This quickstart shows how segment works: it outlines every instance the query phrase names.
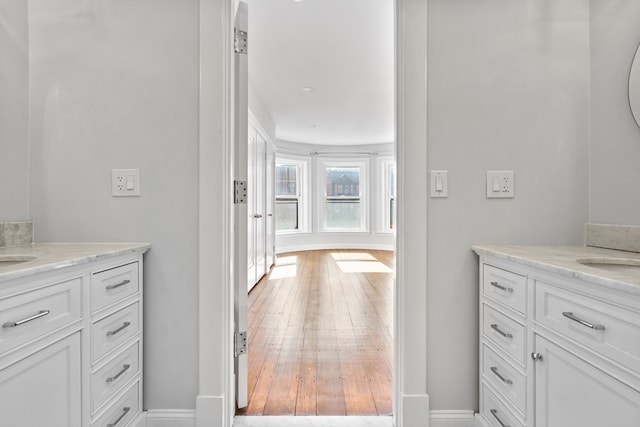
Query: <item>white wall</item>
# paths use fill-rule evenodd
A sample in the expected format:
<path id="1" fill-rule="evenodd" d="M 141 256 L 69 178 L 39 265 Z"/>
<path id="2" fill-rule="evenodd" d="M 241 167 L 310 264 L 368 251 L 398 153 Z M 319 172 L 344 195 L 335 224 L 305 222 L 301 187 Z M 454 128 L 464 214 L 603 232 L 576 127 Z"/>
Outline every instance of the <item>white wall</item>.
<path id="1" fill-rule="evenodd" d="M 633 56 L 640 41 L 640 0 L 591 0 L 591 99 L 590 106 L 591 118 L 590 221 L 596 223 L 640 225 L 640 129 L 635 123 L 630 111 L 628 97 L 628 76 Z"/>
<path id="2" fill-rule="evenodd" d="M 381 183 L 379 157 L 393 157 L 393 144 L 377 144 L 349 146 L 343 146 L 317 145 L 276 140 L 277 159 L 291 154 L 295 159 L 304 158 L 308 163 L 308 168 L 304 185 L 304 199 L 309 211 L 307 217 L 307 230 L 303 232 L 276 234 L 276 252 L 280 253 L 304 250 L 323 249 L 371 249 L 394 250 L 395 234 L 381 231 L 379 225 L 381 212 L 378 205 L 384 203 L 381 197 L 383 190 L 379 188 Z M 321 232 L 320 218 L 319 189 L 319 163 L 324 159 L 336 160 L 342 158 L 359 160 L 365 158 L 369 158 L 367 189 L 368 187 L 369 220 L 369 232 Z M 378 153 L 370 156 L 349 153 L 364 153 Z M 310 155 L 315 152 L 331 154 Z"/>
<path id="3" fill-rule="evenodd" d="M 428 169 L 448 169 L 449 195 L 448 199 L 430 199 L 428 211 L 428 366 L 428 389 L 432 409 L 477 409 L 478 339 L 478 261 L 469 248 L 473 244 L 581 244 L 588 210 L 588 161 L 589 17 L 588 0 L 505 1 L 501 0 L 428 0 Z M 486 200 L 486 170 L 515 170 L 515 199 Z M 406 151 L 422 141 L 412 141 Z"/>
<path id="4" fill-rule="evenodd" d="M 29 205 L 29 179 L 28 110 L 28 74 L 29 70 L 28 57 L 28 28 L 27 1 L 0 0 L 0 221 L 25 220 L 30 218 Z"/>
<path id="5" fill-rule="evenodd" d="M 145 408 L 194 408 L 197 391 L 197 364 L 198 132 L 198 3 L 194 0 L 121 0 L 99 1 L 69 0 L 31 0 L 29 6 L 31 57 L 31 203 L 37 241 L 149 241 L 153 246 L 145 257 Z M 141 198 L 112 198 L 110 184 L 112 168 L 140 168 Z"/>

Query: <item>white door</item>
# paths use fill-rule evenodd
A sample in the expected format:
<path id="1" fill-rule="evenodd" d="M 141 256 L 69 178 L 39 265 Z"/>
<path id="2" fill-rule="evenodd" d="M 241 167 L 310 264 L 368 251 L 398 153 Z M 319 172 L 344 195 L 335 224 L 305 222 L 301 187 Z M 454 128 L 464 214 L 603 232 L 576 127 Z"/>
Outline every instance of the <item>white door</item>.
<path id="1" fill-rule="evenodd" d="M 275 263 L 275 224 L 274 220 L 275 202 L 275 152 L 268 144 L 267 148 L 266 163 L 266 249 L 266 266 L 267 272 Z"/>
<path id="2" fill-rule="evenodd" d="M 236 184 L 236 200 L 234 204 L 234 234 L 233 238 L 234 256 L 234 331 L 236 343 L 241 343 L 243 339 L 243 333 L 246 341 L 247 319 L 247 252 L 247 239 L 248 211 L 246 201 L 246 194 L 237 183 L 242 182 L 246 184 L 248 180 L 247 172 L 248 152 L 248 62 L 247 54 L 235 52 L 234 57 L 234 91 L 233 95 L 234 105 L 233 129 L 234 133 L 234 180 Z M 234 364 L 236 400 L 238 408 L 246 407 L 248 403 L 248 359 L 246 351 L 239 351 L 241 346 L 236 345 Z M 240 3 L 236 12 L 235 28 L 246 32 L 248 27 L 247 3 Z"/>
<path id="3" fill-rule="evenodd" d="M 248 213 L 247 218 L 247 291 L 250 291 L 256 282 L 259 270 L 257 264 L 258 240 L 258 229 L 259 211 L 258 202 L 256 194 L 259 190 L 258 186 L 260 181 L 258 180 L 257 167 L 258 160 L 257 153 L 257 147 L 258 143 L 256 130 L 249 126 L 248 132 L 247 175 L 247 209 Z"/>
<path id="4" fill-rule="evenodd" d="M 255 216 L 255 260 L 256 272 L 254 284 L 258 282 L 266 272 L 266 181 L 266 143 L 259 133 L 256 137 L 255 154 Z"/>
<path id="5" fill-rule="evenodd" d="M 601 427 L 605 426 L 628 427 L 638 427 L 640 419 L 640 393 L 627 386 L 594 365 L 589 363 L 571 352 L 536 334 L 535 341 L 536 352 L 542 354 L 542 360 L 535 363 L 535 427 Z"/>

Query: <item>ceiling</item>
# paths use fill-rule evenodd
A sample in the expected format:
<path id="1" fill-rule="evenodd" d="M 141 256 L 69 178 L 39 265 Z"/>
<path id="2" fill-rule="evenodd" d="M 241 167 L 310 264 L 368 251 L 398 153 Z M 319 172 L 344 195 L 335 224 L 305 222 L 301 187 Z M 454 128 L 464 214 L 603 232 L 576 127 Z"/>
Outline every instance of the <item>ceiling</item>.
<path id="1" fill-rule="evenodd" d="M 264 104 L 270 112 L 276 125 L 276 137 L 282 140 L 318 144 L 346 145 L 392 142 L 394 138 L 394 35 L 393 0 L 248 0 L 249 8 L 249 74 Z"/>

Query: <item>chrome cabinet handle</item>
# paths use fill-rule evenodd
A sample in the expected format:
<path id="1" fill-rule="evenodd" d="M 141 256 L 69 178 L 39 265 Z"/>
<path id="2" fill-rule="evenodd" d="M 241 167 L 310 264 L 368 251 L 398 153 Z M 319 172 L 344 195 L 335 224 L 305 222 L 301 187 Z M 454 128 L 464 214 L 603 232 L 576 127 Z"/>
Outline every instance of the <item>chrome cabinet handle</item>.
<path id="1" fill-rule="evenodd" d="M 499 329 L 498 325 L 496 324 L 492 324 L 489 326 L 501 335 L 506 338 L 513 338 L 513 335 L 510 333 L 506 333 Z"/>
<path id="2" fill-rule="evenodd" d="M 534 362 L 543 361 L 543 356 L 542 354 L 537 352 L 533 352 L 532 354 L 531 352 L 531 357 Z"/>
<path id="3" fill-rule="evenodd" d="M 130 410 L 130 407 L 124 407 L 123 410 L 122 414 L 112 423 L 107 424 L 107 427 L 114 427 L 127 415 Z"/>
<path id="4" fill-rule="evenodd" d="M 106 380 L 107 383 L 110 383 L 116 380 L 122 375 L 129 369 L 131 365 L 130 364 L 127 364 L 123 365 L 123 367 L 124 368 L 115 375 L 111 377 L 108 377 Z"/>
<path id="5" fill-rule="evenodd" d="M 499 284 L 495 281 L 490 282 L 490 283 L 492 287 L 493 286 L 497 288 L 506 292 L 513 292 L 514 289 L 510 287 L 506 287 Z"/>
<path id="6" fill-rule="evenodd" d="M 510 425 L 509 424 L 505 424 L 498 416 L 498 411 L 495 409 L 491 409 L 490 411 L 493 416 L 498 422 L 502 427 L 510 427 Z"/>
<path id="7" fill-rule="evenodd" d="M 7 322 L 2 325 L 3 328 L 12 328 L 34 320 L 40 318 L 49 314 L 51 310 L 41 310 L 36 314 L 31 316 L 20 320 L 11 322 Z"/>
<path id="8" fill-rule="evenodd" d="M 490 369 L 503 383 L 511 385 L 512 383 L 513 385 L 513 381 L 504 377 L 498 372 L 498 368 L 494 366 L 495 367 L 490 367 Z"/>
<path id="9" fill-rule="evenodd" d="M 130 280 L 124 280 L 120 282 L 119 283 L 106 286 L 106 289 L 109 290 L 115 289 L 119 287 L 124 286 L 130 283 Z"/>
<path id="10" fill-rule="evenodd" d="M 266 215 L 269 217 L 272 217 L 274 215 L 270 213 Z"/>
<path id="11" fill-rule="evenodd" d="M 129 322 L 124 322 L 124 324 L 120 327 L 112 331 L 108 331 L 106 334 L 107 336 L 111 336 L 115 335 L 120 332 L 132 324 Z"/>
<path id="12" fill-rule="evenodd" d="M 581 324 L 582 325 L 587 327 L 591 329 L 598 330 L 602 331 L 605 330 L 605 326 L 597 324 L 595 325 L 588 322 L 575 316 L 572 312 L 562 312 L 563 316 Z"/>

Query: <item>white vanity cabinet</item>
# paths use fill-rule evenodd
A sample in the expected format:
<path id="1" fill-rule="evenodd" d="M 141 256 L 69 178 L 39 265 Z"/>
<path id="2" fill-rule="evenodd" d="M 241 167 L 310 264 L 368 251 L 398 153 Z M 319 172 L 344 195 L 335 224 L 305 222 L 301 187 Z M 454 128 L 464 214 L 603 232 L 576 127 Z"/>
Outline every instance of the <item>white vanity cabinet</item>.
<path id="1" fill-rule="evenodd" d="M 640 425 L 640 287 L 617 285 L 615 281 L 589 280 L 589 275 L 574 274 L 566 269 L 558 271 L 538 267 L 533 263 L 511 259 L 503 253 L 494 254 L 479 247 L 474 247 L 480 258 L 480 411 L 478 417 L 481 425 L 496 427 L 601 427 L 605 426 L 636 427 Z"/>
<path id="2" fill-rule="evenodd" d="M 103 255 L 94 247 L 83 261 L 61 261 L 50 269 L 43 267 L 29 275 L 16 270 L 3 275 L 0 270 L 0 427 L 133 427 L 142 423 L 142 255 L 149 245 L 134 245 L 134 249 Z"/>

